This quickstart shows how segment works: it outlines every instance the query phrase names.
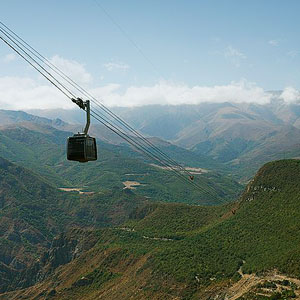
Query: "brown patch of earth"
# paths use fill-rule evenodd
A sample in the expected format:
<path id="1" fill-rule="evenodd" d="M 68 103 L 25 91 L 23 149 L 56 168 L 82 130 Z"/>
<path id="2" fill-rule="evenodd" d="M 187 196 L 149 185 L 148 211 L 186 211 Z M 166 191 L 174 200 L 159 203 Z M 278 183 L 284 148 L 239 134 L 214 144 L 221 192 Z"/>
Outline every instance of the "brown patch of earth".
<path id="1" fill-rule="evenodd" d="M 93 192 L 86 192 L 82 191 L 82 188 L 59 188 L 59 190 L 67 192 L 71 192 L 75 191 L 79 193 L 80 194 L 88 195 L 92 195 L 95 193 Z"/>
<path id="2" fill-rule="evenodd" d="M 142 184 L 136 181 L 125 181 L 124 183 L 123 181 L 124 187 L 125 185 L 124 189 L 136 189 L 136 187 L 141 185 Z"/>
<path id="3" fill-rule="evenodd" d="M 200 175 L 204 173 L 208 173 L 208 170 L 201 168 L 185 167 L 183 167 L 184 169 L 194 175 Z M 176 170 L 181 171 L 183 170 L 176 166 L 168 167 L 161 166 L 154 164 L 149 164 L 152 166 L 165 170 L 169 170 L 171 171 L 175 169 Z"/>

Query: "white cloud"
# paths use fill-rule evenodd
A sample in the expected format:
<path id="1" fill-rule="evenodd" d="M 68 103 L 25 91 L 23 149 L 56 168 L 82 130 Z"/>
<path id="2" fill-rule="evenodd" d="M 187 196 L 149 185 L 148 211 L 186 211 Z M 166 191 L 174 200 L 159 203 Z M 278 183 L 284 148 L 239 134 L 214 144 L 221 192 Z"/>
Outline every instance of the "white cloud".
<path id="1" fill-rule="evenodd" d="M 2 61 L 5 63 L 9 63 L 15 60 L 16 59 L 16 55 L 12 53 L 10 54 L 8 54 L 3 57 Z"/>
<path id="2" fill-rule="evenodd" d="M 40 76 L 35 79 L 26 77 L 10 77 L 0 77 L 0 108 L 5 109 L 35 109 L 39 108 L 44 109 L 59 108 L 63 108 L 67 109 L 74 108 L 74 104 L 64 95 L 53 86 Z M 73 80 L 82 86 L 85 86 L 92 82 L 92 77 L 86 70 L 83 64 L 81 64 L 73 60 L 69 60 L 56 55 L 50 59 L 51 63 L 53 64 L 61 70 Z M 74 88 L 68 85 L 56 74 L 51 70 L 49 70 L 59 81 L 68 86 L 68 89 L 74 91 Z M 12 61 L 13 57 L 8 58 Z"/>
<path id="3" fill-rule="evenodd" d="M 257 103 L 262 104 L 269 103 L 272 95 L 266 92 L 256 84 L 246 80 L 242 80 L 238 82 L 232 82 L 226 85 L 202 86 L 198 85 L 192 86 L 182 83 L 180 84 L 168 81 L 161 81 L 151 86 L 135 86 L 125 87 L 114 83 L 99 87 L 89 89 L 92 94 L 103 103 L 109 106 L 126 106 L 130 107 L 156 104 L 167 105 L 196 104 L 207 102 L 222 103 L 222 102 L 245 103 Z M 74 104 L 55 88 L 43 80 L 21 77 L 0 77 L 0 108 L 5 109 L 35 109 L 39 108 L 44 109 L 59 108 L 70 109 L 74 108 Z M 91 81 L 91 75 L 87 73 L 83 65 L 76 62 L 67 60 L 57 56 L 51 59 L 60 68 L 64 67 L 64 71 L 78 82 L 78 78 L 82 81 L 86 83 Z M 291 87 L 287 87 L 280 96 L 285 102 L 290 103 L 300 100 L 300 92 Z M 233 48 L 229 48 L 230 52 L 242 57 L 244 54 L 237 54 Z"/>
<path id="4" fill-rule="evenodd" d="M 39 83 L 39 82 L 29 78 L 11 77 L 0 77 L 0 108 L 3 109 L 21 110 L 26 109 L 42 108 L 46 109 L 55 108 L 73 108 L 74 104 L 69 100 L 54 87 L 47 85 L 43 85 Z"/>
<path id="5" fill-rule="evenodd" d="M 271 46 L 275 47 L 279 45 L 280 41 L 281 40 L 275 39 L 271 40 L 268 41 L 268 42 Z"/>
<path id="6" fill-rule="evenodd" d="M 91 74 L 87 72 L 84 65 L 79 63 L 79 62 L 73 60 L 69 60 L 61 57 L 57 55 L 54 55 L 50 60 L 52 64 L 53 64 L 76 82 L 79 84 L 81 84 L 85 85 L 91 82 L 92 78 Z"/>
<path id="7" fill-rule="evenodd" d="M 105 64 L 104 65 L 104 66 L 107 70 L 111 72 L 111 71 L 115 71 L 120 70 L 125 71 L 129 69 L 131 67 L 127 64 L 123 63 L 110 62 Z"/>
<path id="8" fill-rule="evenodd" d="M 205 102 L 213 102 L 220 103 L 228 101 L 242 103 L 249 103 L 254 102 L 264 104 L 270 101 L 271 95 L 255 84 L 244 80 L 237 82 L 233 82 L 227 85 L 214 86 L 210 87 L 202 86 L 198 86 L 190 87 L 184 84 L 178 84 L 162 81 L 153 86 L 130 87 L 121 93 L 119 85 L 111 85 L 93 90 L 92 93 L 104 103 L 109 106 L 128 106 L 130 107 L 154 104 L 169 105 L 192 104 L 197 104 Z"/>
<path id="9" fill-rule="evenodd" d="M 237 67 L 239 67 L 241 63 L 241 61 L 247 58 L 246 55 L 231 46 L 228 46 L 225 50 L 224 55 L 227 59 Z"/>
<path id="10" fill-rule="evenodd" d="M 104 86 L 95 88 L 90 91 L 94 96 L 107 106 L 124 106 L 131 107 L 155 104 L 168 105 L 193 104 L 199 104 L 205 102 L 211 102 L 220 103 L 224 102 L 243 103 L 257 103 L 264 104 L 270 101 L 271 95 L 255 84 L 242 79 L 240 82 L 233 82 L 227 85 L 205 86 L 195 86 L 191 87 L 185 84 L 177 84 L 172 82 L 162 81 L 152 86 L 133 86 L 126 88 L 118 84 L 111 84 Z M 54 87 L 29 78 L 11 77 L 0 77 L 0 108 L 5 109 L 35 109 L 39 108 L 44 109 L 59 108 L 70 109 L 74 108 L 74 104 Z M 281 95 L 284 100 L 289 102 L 293 99 L 300 96 L 291 88 L 287 88 Z"/>
<path id="11" fill-rule="evenodd" d="M 300 52 L 296 50 L 292 50 L 288 52 L 287 51 L 287 55 L 292 58 L 294 58 L 299 55 Z"/>
<path id="12" fill-rule="evenodd" d="M 294 88 L 292 87 L 286 87 L 283 91 L 279 98 L 283 99 L 286 103 L 294 103 L 300 100 L 300 92 Z"/>

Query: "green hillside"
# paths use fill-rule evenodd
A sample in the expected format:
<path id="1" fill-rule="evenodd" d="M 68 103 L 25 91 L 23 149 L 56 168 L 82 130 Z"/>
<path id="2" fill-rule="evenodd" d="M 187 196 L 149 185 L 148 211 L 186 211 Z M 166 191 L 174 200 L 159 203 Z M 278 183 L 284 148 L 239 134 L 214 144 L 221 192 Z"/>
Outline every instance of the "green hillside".
<path id="1" fill-rule="evenodd" d="M 106 227 L 122 223 L 128 219 L 129 215 L 144 203 L 148 203 L 146 199 L 139 197 L 127 190 L 115 190 L 92 194 L 69 193 L 60 191 L 36 174 L 12 163 L 0 157 L 0 279 L 0 291 L 23 286 L 19 276 L 24 277 L 23 272 L 41 256 L 50 246 L 54 237 L 60 233 L 74 227 L 84 228 L 93 227 Z M 10 278 L 15 278 L 13 282 Z"/>
<path id="2" fill-rule="evenodd" d="M 70 133 L 58 130 L 51 126 L 29 122 L 11 125 L 0 130 L 0 154 L 6 158 L 0 160 L 0 292 L 9 294 L 0 295 L 0 299 L 20 299 L 21 295 L 28 299 L 94 299 L 98 298 L 111 299 L 211 299 L 233 295 L 238 288 L 254 281 L 240 296 L 240 300 L 265 298 L 255 298 L 265 286 L 270 286 L 267 299 L 285 299 L 300 292 L 299 250 L 300 242 L 299 235 L 300 225 L 299 199 L 300 160 L 274 161 L 263 166 L 236 202 L 232 202 L 240 194 L 241 186 L 223 173 L 205 170 L 196 175 L 196 181 L 209 191 L 199 193 L 195 190 L 190 190 L 167 170 L 152 165 L 125 144 L 114 145 L 99 141 L 99 160 L 95 163 L 81 164 L 65 161 L 65 140 Z M 188 151 L 157 140 L 172 157 L 187 157 L 186 164 L 203 168 L 202 164 L 197 165 L 197 157 Z M 282 283 L 278 289 L 274 278 L 287 279 L 289 289 Z M 138 182 L 134 189 L 124 188 L 124 182 Z M 57 188 L 79 188 L 81 192 L 75 191 L 63 192 Z M 288 132 L 280 133 L 289 137 Z M 27 288 L 19 292 L 13 290 Z"/>
<path id="3" fill-rule="evenodd" d="M 98 298 L 113 299 L 131 299 L 210 299 L 228 295 L 232 286 L 244 280 L 239 272 L 254 274 L 248 279 L 265 277 L 270 271 L 293 277 L 300 277 L 300 255 L 299 251 L 300 241 L 299 235 L 300 225 L 299 196 L 300 160 L 285 160 L 269 163 L 262 167 L 254 179 L 249 185 L 238 203 L 220 207 L 203 207 L 172 204 L 156 204 L 152 206 L 148 204 L 132 213 L 131 220 L 121 227 L 97 231 L 98 243 L 75 260 L 56 271 L 54 275 L 42 283 L 27 290 L 26 294 L 30 300 L 43 290 L 45 295 L 53 289 L 53 299 L 93 299 Z M 262 299 L 293 299 L 283 294 L 298 292 L 299 288 L 295 283 L 290 292 L 277 293 L 276 298 L 271 295 Z M 249 299 L 260 299 L 250 294 Z"/>
<path id="4" fill-rule="evenodd" d="M 96 192 L 117 188 L 121 190 L 124 186 L 123 182 L 127 181 L 141 183 L 136 189 L 135 193 L 148 197 L 156 201 L 193 203 L 202 204 L 212 204 L 233 201 L 241 191 L 241 186 L 223 172 L 217 173 L 213 169 L 206 173 L 195 175 L 195 181 L 209 192 L 198 191 L 191 186 L 183 182 L 170 172 L 150 165 L 151 161 L 145 159 L 126 145 L 114 145 L 98 141 L 99 158 L 97 162 L 82 164 L 66 161 L 66 140 L 72 133 L 58 130 L 50 126 L 32 123 L 20 124 L 0 129 L 0 156 L 32 170 L 42 176 L 43 180 L 56 187 L 81 188 L 87 191 Z M 212 160 L 197 156 L 186 150 L 166 144 L 163 150 L 176 159 L 180 157 L 180 161 L 188 166 L 206 168 L 207 166 L 218 167 L 217 163 L 213 164 Z"/>

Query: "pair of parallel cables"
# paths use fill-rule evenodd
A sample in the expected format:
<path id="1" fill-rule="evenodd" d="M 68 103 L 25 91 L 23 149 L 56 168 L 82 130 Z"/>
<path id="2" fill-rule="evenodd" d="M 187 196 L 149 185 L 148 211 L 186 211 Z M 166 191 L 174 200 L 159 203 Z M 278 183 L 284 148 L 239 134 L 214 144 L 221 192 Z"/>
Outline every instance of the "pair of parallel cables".
<path id="1" fill-rule="evenodd" d="M 0 22 L 0 39 L 13 50 L 37 71 L 61 92 L 72 101 L 84 97 L 90 100 L 92 105 L 91 112 L 91 116 L 101 124 L 113 132 L 151 160 L 170 171 L 180 179 L 186 183 L 188 183 L 203 193 L 212 196 L 211 191 L 194 181 L 194 175 L 164 152 L 107 107 L 93 96 L 85 89 L 80 86 L 50 61 L 31 46 L 23 39 L 1 21 Z M 80 97 L 71 90 L 73 88 L 79 93 Z"/>

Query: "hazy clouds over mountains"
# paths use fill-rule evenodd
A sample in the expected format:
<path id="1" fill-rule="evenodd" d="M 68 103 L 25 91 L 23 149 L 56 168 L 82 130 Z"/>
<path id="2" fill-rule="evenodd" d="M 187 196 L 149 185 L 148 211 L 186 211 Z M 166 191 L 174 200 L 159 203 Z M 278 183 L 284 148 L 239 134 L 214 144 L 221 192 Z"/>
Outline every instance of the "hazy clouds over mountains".
<path id="1" fill-rule="evenodd" d="M 185 83 L 171 81 L 161 80 L 153 84 L 143 85 L 133 85 L 125 86 L 117 83 L 103 84 L 100 80 L 96 80 L 85 68 L 85 66 L 75 61 L 65 59 L 56 55 L 51 59 L 57 66 L 61 68 L 72 78 L 103 103 L 108 106 L 115 107 L 132 107 L 148 105 L 178 105 L 191 104 L 231 102 L 236 103 L 250 103 L 265 104 L 270 103 L 274 95 L 266 91 L 258 85 L 245 79 L 238 81 L 233 81 L 226 84 L 210 86 L 206 86 L 200 84 L 192 86 Z M 6 76 L 0 78 L 0 107 L 4 109 L 20 110 L 37 109 L 70 109 L 74 108 L 74 104 L 58 91 L 46 83 L 44 79 L 40 77 L 15 77 Z M 300 92 L 293 87 L 289 86 L 275 96 L 288 103 L 293 103 L 300 100 Z M 79 95 L 76 90 L 75 95 Z"/>

